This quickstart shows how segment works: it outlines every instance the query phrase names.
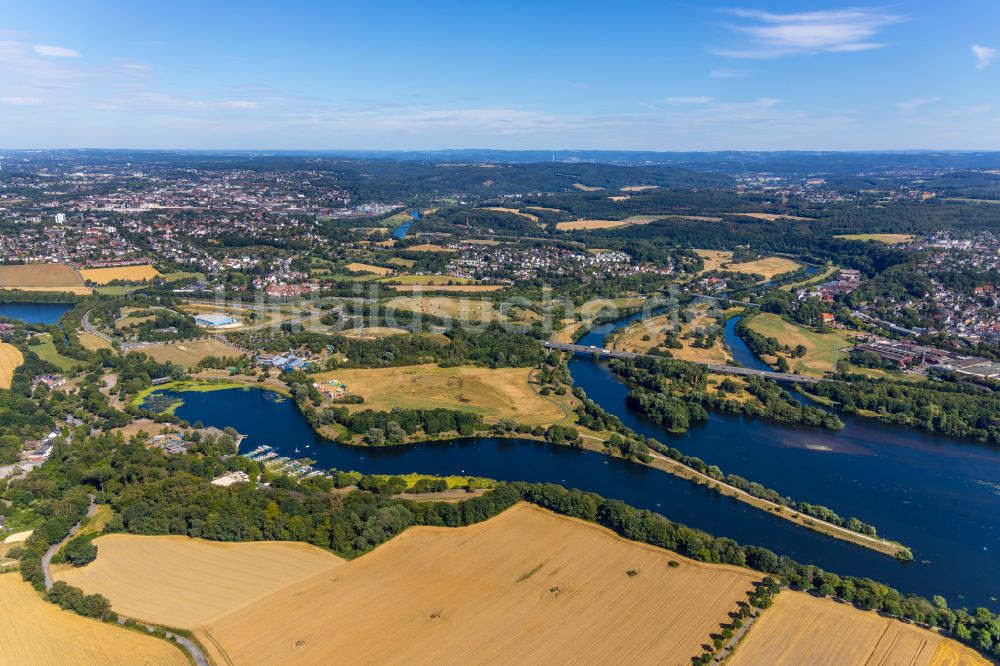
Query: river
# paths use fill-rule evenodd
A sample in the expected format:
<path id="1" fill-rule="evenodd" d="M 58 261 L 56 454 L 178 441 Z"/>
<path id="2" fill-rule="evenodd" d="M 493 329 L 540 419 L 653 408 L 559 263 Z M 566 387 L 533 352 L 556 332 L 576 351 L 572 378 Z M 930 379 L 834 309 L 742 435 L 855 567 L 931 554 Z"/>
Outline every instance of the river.
<path id="1" fill-rule="evenodd" d="M 72 304 L 45 302 L 0 302 L 0 316 L 18 320 L 28 323 L 55 324 L 63 314 L 74 307 Z"/>
<path id="2" fill-rule="evenodd" d="M 232 426 L 249 437 L 244 445 L 272 444 L 281 454 L 292 455 L 295 447 L 322 466 L 373 473 L 467 474 L 507 480 L 546 481 L 587 490 L 660 512 L 676 521 L 748 544 L 756 544 L 838 573 L 875 578 L 908 593 L 944 595 L 953 607 L 984 605 L 996 609 L 1000 588 L 1000 511 L 1000 450 L 900 427 L 885 426 L 865 419 L 842 416 L 847 427 L 837 432 L 712 413 L 707 422 L 682 435 L 672 435 L 625 406 L 626 387 L 614 379 L 605 365 L 580 355 L 569 363 L 574 380 L 590 396 L 630 427 L 731 472 L 759 482 L 796 499 L 825 505 L 845 516 L 853 515 L 876 526 L 883 535 L 912 547 L 915 560 L 911 564 L 807 530 L 657 470 L 594 453 L 520 440 L 473 439 L 374 449 L 345 446 L 325 441 L 313 432 L 292 402 L 256 389 L 185 393 L 178 417 L 219 427 Z M 759 362 L 732 331 L 733 322 L 725 329 L 735 359 L 747 365 Z M 607 328 L 587 334 L 580 344 L 603 347 Z"/>

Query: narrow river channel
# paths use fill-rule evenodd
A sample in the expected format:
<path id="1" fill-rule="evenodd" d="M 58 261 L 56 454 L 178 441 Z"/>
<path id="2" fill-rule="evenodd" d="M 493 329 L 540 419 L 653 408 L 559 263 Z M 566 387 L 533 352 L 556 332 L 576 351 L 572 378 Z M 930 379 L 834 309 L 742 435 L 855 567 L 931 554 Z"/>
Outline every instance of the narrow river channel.
<path id="1" fill-rule="evenodd" d="M 345 446 L 324 440 L 313 432 L 292 402 L 253 388 L 177 394 L 185 403 L 175 411 L 181 418 L 219 427 L 231 426 L 248 436 L 243 448 L 269 443 L 282 455 L 298 455 L 315 459 L 319 466 L 373 473 L 467 474 L 506 480 L 545 481 L 590 491 L 659 512 L 676 521 L 745 543 L 765 546 L 779 553 L 838 573 L 875 578 L 908 593 L 944 595 L 952 606 L 1000 608 L 1000 450 L 973 442 L 939 437 L 914 429 L 886 426 L 866 419 L 843 416 L 846 427 L 838 432 L 711 413 L 708 421 L 683 435 L 672 435 L 625 406 L 626 389 L 603 365 L 581 355 L 569 363 L 574 380 L 592 398 L 630 427 L 731 472 L 773 488 L 796 499 L 827 506 L 844 516 L 853 515 L 876 526 L 882 535 L 912 547 L 915 561 L 905 564 L 881 554 L 815 533 L 657 470 L 594 453 L 527 441 L 482 438 L 373 449 Z M 745 365 L 759 363 L 732 330 L 733 321 L 726 327 L 726 339 L 736 359 Z M 602 347 L 606 333 L 635 319 L 629 318 L 587 335 L 580 343 Z"/>

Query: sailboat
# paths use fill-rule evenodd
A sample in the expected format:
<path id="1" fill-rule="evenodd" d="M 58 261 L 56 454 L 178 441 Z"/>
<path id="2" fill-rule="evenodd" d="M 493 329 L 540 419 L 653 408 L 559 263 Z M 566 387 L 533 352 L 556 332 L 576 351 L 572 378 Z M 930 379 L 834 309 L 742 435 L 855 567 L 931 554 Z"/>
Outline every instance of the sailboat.
<path id="1" fill-rule="evenodd" d="M 300 453 L 300 451 L 298 447 L 296 446 L 294 453 L 296 454 Z"/>

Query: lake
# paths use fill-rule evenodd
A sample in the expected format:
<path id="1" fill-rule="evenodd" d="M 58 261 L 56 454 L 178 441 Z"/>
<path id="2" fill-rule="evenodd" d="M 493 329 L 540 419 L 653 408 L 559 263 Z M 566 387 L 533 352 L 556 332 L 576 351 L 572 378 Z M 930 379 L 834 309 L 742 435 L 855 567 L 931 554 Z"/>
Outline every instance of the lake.
<path id="1" fill-rule="evenodd" d="M 627 390 L 604 365 L 580 355 L 569 363 L 576 384 L 629 427 L 734 473 L 766 485 L 798 500 L 828 506 L 845 517 L 853 515 L 876 526 L 883 535 L 912 547 L 915 561 L 905 564 L 878 553 L 815 533 L 657 470 L 594 453 L 522 440 L 473 439 L 381 448 L 358 448 L 331 443 L 316 435 L 291 401 L 255 388 L 184 394 L 178 417 L 219 427 L 230 425 L 248 436 L 244 447 L 270 443 L 283 455 L 292 455 L 296 447 L 320 466 L 371 473 L 467 474 L 506 480 L 547 481 L 591 491 L 665 514 L 670 519 L 748 544 L 756 544 L 838 573 L 875 578 L 908 593 L 944 595 L 953 607 L 985 605 L 996 609 L 1000 586 L 1000 451 L 983 445 L 842 415 L 846 428 L 837 432 L 712 413 L 707 422 L 682 435 L 672 435 L 625 406 Z M 726 336 L 738 361 L 748 351 L 729 325 Z M 587 335 L 579 344 L 602 346 L 608 328 Z"/>
<path id="2" fill-rule="evenodd" d="M 55 324 L 65 312 L 73 308 L 73 304 L 43 302 L 0 302 L 0 316 L 11 318 L 28 323 Z"/>

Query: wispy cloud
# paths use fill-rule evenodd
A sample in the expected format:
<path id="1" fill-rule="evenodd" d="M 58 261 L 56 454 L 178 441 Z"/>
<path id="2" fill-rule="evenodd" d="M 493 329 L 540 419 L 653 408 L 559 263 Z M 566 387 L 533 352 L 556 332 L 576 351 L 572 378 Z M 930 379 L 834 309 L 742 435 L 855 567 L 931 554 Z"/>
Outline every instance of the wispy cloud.
<path id="1" fill-rule="evenodd" d="M 729 10 L 729 14 L 747 20 L 743 24 L 729 26 L 734 30 L 747 36 L 750 42 L 747 46 L 735 49 L 716 49 L 715 53 L 725 56 L 743 58 L 773 58 L 797 54 L 814 54 L 824 52 L 855 52 L 881 48 L 887 44 L 873 40 L 883 27 L 902 21 L 902 17 L 870 9 L 851 8 L 838 10 L 777 14 L 765 11 L 741 9 Z"/>
<path id="2" fill-rule="evenodd" d="M 997 55 L 997 51 L 995 48 L 979 45 L 972 45 L 971 49 L 977 61 L 976 68 L 981 70 L 988 66 Z"/>
<path id="3" fill-rule="evenodd" d="M 0 103 L 17 106 L 31 106 L 40 104 L 41 100 L 37 98 L 18 96 L 6 96 L 1 98 L 0 99 Z"/>
<path id="4" fill-rule="evenodd" d="M 68 48 L 50 45 L 35 45 L 33 50 L 38 54 L 51 57 L 70 58 L 76 58 L 81 56 L 80 52 Z"/>
<path id="5" fill-rule="evenodd" d="M 714 79 L 724 79 L 739 78 L 745 75 L 744 73 L 738 70 L 727 68 L 714 68 L 709 72 L 709 76 Z"/>
<path id="6" fill-rule="evenodd" d="M 714 98 L 707 96 L 677 96 L 664 99 L 664 103 L 669 104 L 705 104 L 712 101 Z"/>
<path id="7" fill-rule="evenodd" d="M 942 98 L 938 96 L 933 96 L 935 97 L 916 98 L 897 103 L 895 106 L 901 114 L 908 115 L 913 113 L 920 108 L 937 102 Z"/>

